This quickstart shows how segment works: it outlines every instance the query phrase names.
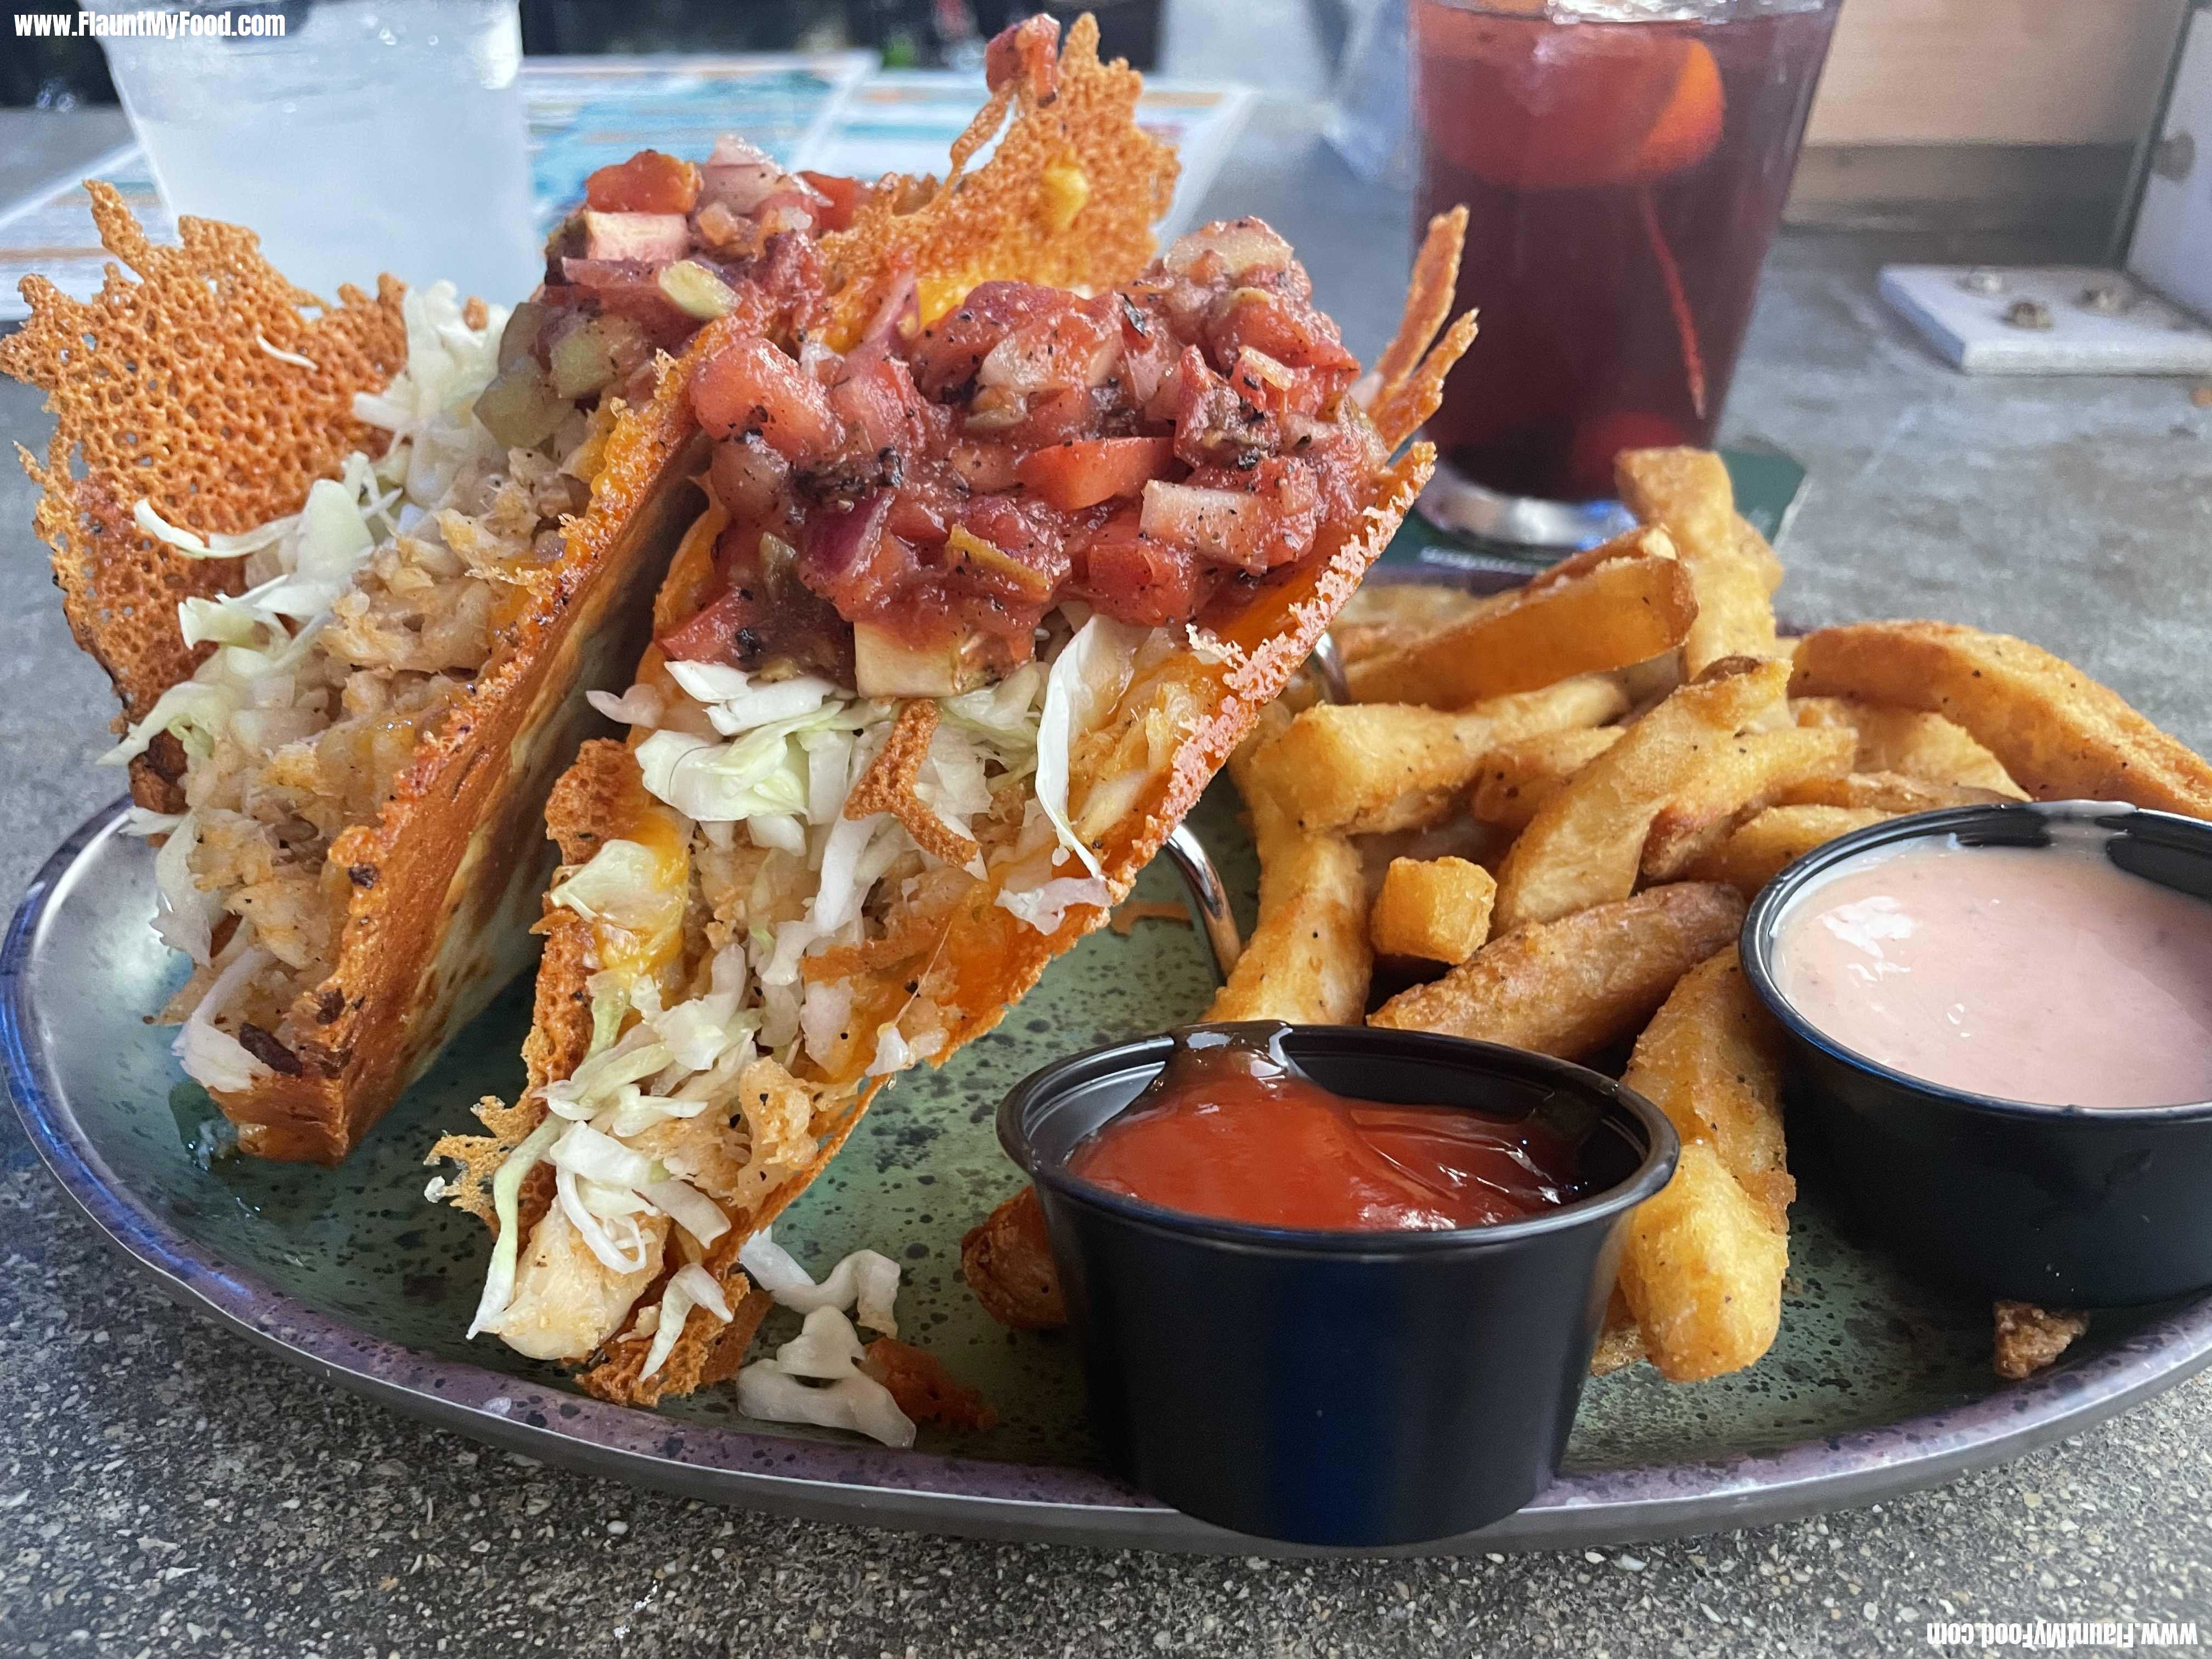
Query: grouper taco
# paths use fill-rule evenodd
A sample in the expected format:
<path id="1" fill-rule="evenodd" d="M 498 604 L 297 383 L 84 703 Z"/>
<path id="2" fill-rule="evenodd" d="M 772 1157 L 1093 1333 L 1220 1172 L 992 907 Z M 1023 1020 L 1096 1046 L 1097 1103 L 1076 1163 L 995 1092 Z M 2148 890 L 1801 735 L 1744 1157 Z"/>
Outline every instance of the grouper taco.
<path id="1" fill-rule="evenodd" d="M 740 292 L 764 329 L 793 329 L 792 299 L 819 304 L 817 234 L 868 200 L 851 181 L 799 179 L 732 140 L 700 167 L 649 153 L 593 177 L 590 199 L 554 240 L 546 287 L 515 313 L 385 277 L 374 296 L 349 287 L 329 306 L 286 283 L 240 228 L 185 218 L 180 247 L 151 246 L 111 187 L 88 185 L 103 242 L 124 263 L 88 303 L 27 278 L 31 320 L 0 345 L 0 368 L 46 389 L 58 423 L 45 464 L 23 453 L 72 630 L 115 682 L 128 730 L 108 761 L 129 764 L 137 829 L 156 838 L 161 935 L 195 965 L 169 1007 L 183 1069 L 210 1091 L 251 1154 L 333 1163 L 343 1156 L 445 1042 L 536 953 L 530 931 L 552 861 L 543 833 L 546 794 L 587 732 L 608 729 L 583 701 L 586 687 L 623 683 L 649 635 L 653 596 L 692 514 L 679 457 L 643 429 L 657 364 Z"/>
<path id="2" fill-rule="evenodd" d="M 1407 442 L 1473 329 L 1465 318 L 1439 343 L 1462 226 L 1434 228 L 1401 334 L 1366 384 L 1285 242 L 1256 219 L 1207 225 L 1154 258 L 1148 226 L 1166 204 L 1172 161 L 1133 126 L 1136 76 L 1098 62 L 1087 20 L 1058 53 L 1049 24 L 1022 25 L 992 46 L 992 100 L 934 191 L 880 191 L 823 245 L 823 327 L 784 332 L 740 310 L 703 328 L 659 381 L 638 465 L 697 477 L 696 513 L 658 596 L 652 644 L 622 694 L 598 700 L 629 738 L 586 744 L 547 811 L 562 865 L 548 896 L 526 1094 L 478 1108 L 489 1134 L 441 1140 L 432 1155 L 461 1165 L 431 1188 L 489 1221 L 496 1235 L 474 1326 L 525 1353 L 578 1365 L 592 1393 L 642 1404 L 730 1373 L 743 1357 L 762 1305 L 754 1281 L 788 1274 L 765 1230 L 832 1156 L 889 1078 L 988 1030 L 1054 957 L 1101 922 L 1352 591 L 1431 471 L 1431 451 Z M 1012 110 L 1013 119 L 987 165 L 961 166 Z M 829 1392 L 793 1384 L 800 1413 Z"/>

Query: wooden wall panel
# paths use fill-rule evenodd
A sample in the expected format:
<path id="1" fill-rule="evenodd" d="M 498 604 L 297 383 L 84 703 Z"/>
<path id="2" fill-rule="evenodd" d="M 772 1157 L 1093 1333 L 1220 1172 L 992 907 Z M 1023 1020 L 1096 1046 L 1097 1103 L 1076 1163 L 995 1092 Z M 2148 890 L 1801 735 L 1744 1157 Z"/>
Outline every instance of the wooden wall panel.
<path id="1" fill-rule="evenodd" d="M 1806 141 L 1814 145 L 2024 143 L 2065 145 L 2132 143 L 2146 128 L 2154 109 L 2185 0 L 1844 0 Z"/>

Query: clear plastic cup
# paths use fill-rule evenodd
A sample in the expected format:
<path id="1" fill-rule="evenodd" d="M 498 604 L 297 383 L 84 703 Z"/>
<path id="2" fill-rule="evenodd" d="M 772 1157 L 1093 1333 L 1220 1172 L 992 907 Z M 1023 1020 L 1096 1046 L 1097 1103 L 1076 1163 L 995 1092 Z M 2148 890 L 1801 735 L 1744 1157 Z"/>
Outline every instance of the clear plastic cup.
<path id="1" fill-rule="evenodd" d="M 535 284 L 540 263 L 520 88 L 520 38 L 516 0 L 326 0 L 286 9 L 286 33 L 276 40 L 182 31 L 174 37 L 102 37 L 114 82 L 170 210 L 241 223 L 259 234 L 265 255 L 295 283 L 327 298 L 345 281 L 369 288 L 383 270 L 417 285 L 447 277 L 463 291 L 500 304 L 520 301 Z"/>

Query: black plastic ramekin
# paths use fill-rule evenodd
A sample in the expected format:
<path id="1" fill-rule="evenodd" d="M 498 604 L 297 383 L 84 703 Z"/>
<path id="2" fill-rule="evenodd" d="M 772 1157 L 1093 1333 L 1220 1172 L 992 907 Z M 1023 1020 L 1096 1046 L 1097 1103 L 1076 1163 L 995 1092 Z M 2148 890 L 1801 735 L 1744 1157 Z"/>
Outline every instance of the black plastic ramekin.
<path id="1" fill-rule="evenodd" d="M 1001 1144 L 1036 1184 L 1086 1368 L 1091 1418 L 1107 1456 L 1132 1484 L 1198 1517 L 1249 1534 L 1316 1546 L 1374 1547 L 1426 1541 L 1472 1531 L 1520 1509 L 1557 1473 L 1613 1279 L 1624 1219 L 1672 1175 L 1679 1141 L 1659 1110 L 1613 1080 L 1565 1061 L 1490 1044 L 1407 1030 L 1260 1024 L 1207 1029 L 1280 1039 L 1283 1052 L 1322 1086 L 1362 1099 L 1468 1107 L 1513 1120 L 1540 1114 L 1580 1146 L 1586 1197 L 1534 1218 L 1469 1230 L 1376 1233 L 1286 1230 L 1175 1212 L 1086 1184 L 1064 1167 L 1077 1143 L 1132 1102 L 1170 1056 L 1167 1036 L 1094 1049 L 1037 1072 L 1012 1090 L 997 1118 Z"/>
<path id="2" fill-rule="evenodd" d="M 1911 1270 L 1992 1296 L 2072 1309 L 2146 1303 L 2212 1286 L 2212 1103 L 2122 1109 L 2053 1106 L 1985 1097 L 1919 1079 L 1849 1050 L 1810 1024 L 1780 992 L 1772 971 L 1777 935 L 1793 902 L 1837 866 L 1874 848 L 1954 836 L 1964 845 L 2047 846 L 2054 831 L 2103 836 L 2105 854 L 2120 868 L 2199 897 L 2212 898 L 2212 823 L 2112 803 L 2072 801 L 1966 807 L 1901 817 L 1838 837 L 1789 866 L 1753 903 L 1742 928 L 1741 956 L 1748 981 L 1785 1028 L 1799 1063 L 1792 1070 L 1791 1102 L 1869 1242 L 1887 1247 Z"/>

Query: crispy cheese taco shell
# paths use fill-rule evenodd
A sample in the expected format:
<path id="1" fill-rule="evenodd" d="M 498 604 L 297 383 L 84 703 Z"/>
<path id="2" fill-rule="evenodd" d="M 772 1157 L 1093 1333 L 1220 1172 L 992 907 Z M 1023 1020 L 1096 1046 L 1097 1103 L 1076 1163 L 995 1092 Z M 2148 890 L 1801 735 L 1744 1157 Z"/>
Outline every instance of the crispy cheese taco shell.
<path id="1" fill-rule="evenodd" d="M 422 738 L 376 816 L 341 833 L 328 856 L 346 878 L 346 908 L 336 969 L 294 1003 L 293 1025 L 310 1033 L 248 1090 L 216 1093 L 246 1151 L 268 1158 L 337 1163 L 433 1056 L 536 952 L 529 931 L 553 860 L 542 818 L 548 792 L 585 737 L 605 727 L 581 695 L 625 673 L 649 637 L 649 602 L 702 498 L 686 480 L 705 453 L 673 386 L 645 408 L 623 413 L 605 443 L 585 515 L 569 525 L 562 556 L 520 589 L 489 662 Z M 170 523 L 234 534 L 297 510 L 311 482 L 334 474 L 348 452 L 379 450 L 382 435 L 353 416 L 354 394 L 380 390 L 405 361 L 400 284 L 386 276 L 374 298 L 349 287 L 332 307 L 295 289 L 263 259 L 249 230 L 186 218 L 180 248 L 152 247 L 112 188 L 88 185 L 103 241 L 137 276 L 111 268 L 101 295 L 81 303 L 34 276 L 23 283 L 33 320 L 0 346 L 0 368 L 46 388 L 58 422 L 46 462 L 21 455 L 43 494 L 35 512 L 76 639 L 111 674 L 128 718 L 138 718 L 210 653 L 185 647 L 176 624 L 178 601 L 238 590 L 244 561 L 191 557 L 139 528 L 131 510 L 143 499 Z M 133 799 L 158 812 L 182 810 L 183 749 L 166 733 L 131 766 Z"/>

